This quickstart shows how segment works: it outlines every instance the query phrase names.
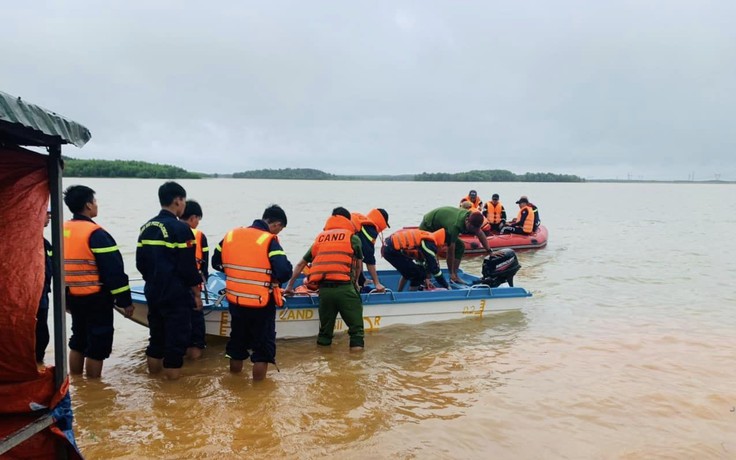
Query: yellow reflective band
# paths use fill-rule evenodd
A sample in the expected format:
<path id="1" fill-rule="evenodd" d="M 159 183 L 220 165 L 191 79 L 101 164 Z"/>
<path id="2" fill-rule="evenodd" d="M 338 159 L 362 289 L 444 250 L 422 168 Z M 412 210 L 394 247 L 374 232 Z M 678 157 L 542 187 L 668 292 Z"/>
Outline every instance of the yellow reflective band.
<path id="1" fill-rule="evenodd" d="M 269 258 L 277 255 L 282 255 L 286 256 L 285 251 L 281 250 L 276 250 L 268 253 L 268 256 Z"/>
<path id="2" fill-rule="evenodd" d="M 372 243 L 373 241 L 374 243 L 374 238 L 372 238 L 370 234 L 366 231 L 365 227 L 364 226 L 361 230 L 363 234 L 367 237 L 368 241 Z"/>
<path id="3" fill-rule="evenodd" d="M 256 243 L 260 245 L 272 234 L 268 233 L 264 233 L 257 239 Z"/>
<path id="4" fill-rule="evenodd" d="M 231 231 L 227 233 L 225 240 L 228 242 L 231 242 L 232 240 L 233 232 L 231 229 Z M 219 248 L 219 245 L 218 246 Z"/>
<path id="5" fill-rule="evenodd" d="M 69 238 L 71 235 L 71 230 L 69 229 L 64 229 L 63 231 L 63 235 L 65 238 Z"/>
<path id="6" fill-rule="evenodd" d="M 92 253 L 107 253 L 119 251 L 117 246 L 110 246 L 112 247 L 96 248 L 90 248 Z"/>
<path id="7" fill-rule="evenodd" d="M 129 291 L 131 286 L 127 285 L 126 286 L 113 290 L 110 291 L 113 296 L 122 292 Z"/>
<path id="8" fill-rule="evenodd" d="M 53 251 L 48 251 L 46 252 L 48 257 L 52 257 L 53 255 Z"/>
<path id="9" fill-rule="evenodd" d="M 218 243 L 216 247 L 216 250 L 222 252 L 222 248 L 219 243 Z"/>
<path id="10" fill-rule="evenodd" d="M 436 256 L 435 252 L 432 251 L 428 249 L 429 248 L 425 245 L 425 241 L 423 240 L 422 239 L 421 245 L 424 250 L 428 253 L 435 257 L 437 257 Z"/>
<path id="11" fill-rule="evenodd" d="M 209 252 L 209 247 L 203 247 L 202 250 L 202 252 Z"/>

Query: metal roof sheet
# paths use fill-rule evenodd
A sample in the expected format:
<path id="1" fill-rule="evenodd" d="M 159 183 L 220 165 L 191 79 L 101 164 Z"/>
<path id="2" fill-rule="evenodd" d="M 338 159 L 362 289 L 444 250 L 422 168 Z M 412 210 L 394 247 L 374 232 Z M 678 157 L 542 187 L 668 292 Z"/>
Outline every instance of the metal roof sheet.
<path id="1" fill-rule="evenodd" d="M 85 126 L 70 120 L 56 113 L 22 100 L 21 97 L 15 97 L 0 91 L 0 139 L 17 145 L 46 146 L 65 144 L 72 144 L 81 148 L 91 139 L 91 133 Z"/>

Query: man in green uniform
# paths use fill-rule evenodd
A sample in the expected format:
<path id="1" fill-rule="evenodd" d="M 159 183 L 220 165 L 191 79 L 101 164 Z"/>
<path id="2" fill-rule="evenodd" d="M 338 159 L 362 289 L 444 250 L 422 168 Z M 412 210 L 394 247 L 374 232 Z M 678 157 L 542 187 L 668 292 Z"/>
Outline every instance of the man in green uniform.
<path id="1" fill-rule="evenodd" d="M 319 310 L 320 327 L 317 341 L 318 345 L 329 346 L 332 342 L 338 312 L 348 328 L 350 351 L 361 351 L 364 347 L 363 307 L 357 283 L 358 276 L 362 267 L 363 252 L 360 238 L 356 235 L 349 211 L 342 207 L 333 209 L 332 215 L 327 221 L 323 232 L 319 234 L 312 245 L 294 269 L 292 276 L 285 289 L 284 295 L 289 296 L 294 294 L 293 287 L 296 279 L 310 262 L 310 274 L 306 284 L 319 289 Z"/>
<path id="2" fill-rule="evenodd" d="M 493 250 L 489 247 L 486 235 L 482 231 L 483 217 L 480 212 L 449 206 L 434 209 L 425 214 L 419 226 L 420 230 L 435 232 L 441 228 L 445 229 L 448 247 L 446 257 L 448 270 L 450 274 L 450 280 L 456 283 L 465 284 L 457 275 L 461 260 L 464 254 L 464 245 L 460 238 L 460 234 L 475 234 L 483 247 L 489 254 Z"/>

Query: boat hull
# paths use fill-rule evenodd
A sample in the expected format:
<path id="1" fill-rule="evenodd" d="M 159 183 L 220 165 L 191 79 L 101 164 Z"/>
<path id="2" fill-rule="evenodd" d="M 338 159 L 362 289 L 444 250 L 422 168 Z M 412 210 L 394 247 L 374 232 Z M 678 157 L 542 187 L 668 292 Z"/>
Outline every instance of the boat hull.
<path id="1" fill-rule="evenodd" d="M 467 318 L 478 319 L 489 315 L 518 310 L 522 307 L 524 300 L 531 296 L 526 289 L 515 287 L 490 288 L 484 285 L 478 285 L 467 289 L 408 292 L 361 293 L 364 309 L 364 326 L 366 331 L 375 331 L 395 325 L 415 325 L 430 322 Z M 319 328 L 318 295 L 299 295 L 286 299 L 285 306 L 276 312 L 276 338 L 299 338 L 316 336 Z M 207 305 L 204 310 L 207 335 L 230 337 L 230 316 L 226 299 L 219 299 Z M 135 310 L 132 321 L 147 327 L 148 306 L 141 288 L 133 288 L 133 300 Z M 218 279 L 208 281 L 208 298 L 213 299 L 218 295 L 219 289 L 212 289 L 225 283 Z M 382 283 L 391 283 L 392 275 L 398 283 L 398 277 L 394 271 L 387 270 L 378 272 Z M 335 333 L 345 332 L 347 328 L 342 319 L 337 319 Z M 469 282 L 477 278 L 463 274 Z M 213 276 L 220 277 L 219 273 Z"/>
<path id="2" fill-rule="evenodd" d="M 547 244 L 548 238 L 548 231 L 545 226 L 540 225 L 538 231 L 529 235 L 511 234 L 494 234 L 487 237 L 487 242 L 492 249 L 510 248 L 516 250 L 528 250 L 544 248 Z M 465 255 L 471 256 L 486 255 L 486 252 L 475 235 L 468 235 L 462 234 L 460 238 L 465 246 Z M 439 257 L 445 257 L 447 248 L 446 245 L 439 250 Z"/>

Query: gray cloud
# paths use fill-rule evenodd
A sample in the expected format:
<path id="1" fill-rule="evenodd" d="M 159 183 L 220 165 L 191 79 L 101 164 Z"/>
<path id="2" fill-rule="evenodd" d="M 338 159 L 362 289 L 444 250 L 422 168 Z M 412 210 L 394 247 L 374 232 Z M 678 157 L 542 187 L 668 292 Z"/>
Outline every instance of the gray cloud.
<path id="1" fill-rule="evenodd" d="M 736 114 L 736 34 L 731 19 L 736 17 L 735 2 L 656 1 L 652 2 L 437 2 L 239 2 L 140 2 L 50 2 L 5 6 L 0 89 L 55 110 L 87 125 L 94 139 L 84 150 L 67 152 L 81 158 L 121 158 L 173 163 L 195 171 L 228 172 L 267 167 L 313 167 L 336 173 L 400 173 L 500 169 L 570 173 L 589 177 L 686 178 L 692 171 L 698 179 L 720 177 L 736 181 L 736 162 L 732 159 L 736 138 L 729 124 Z"/>

